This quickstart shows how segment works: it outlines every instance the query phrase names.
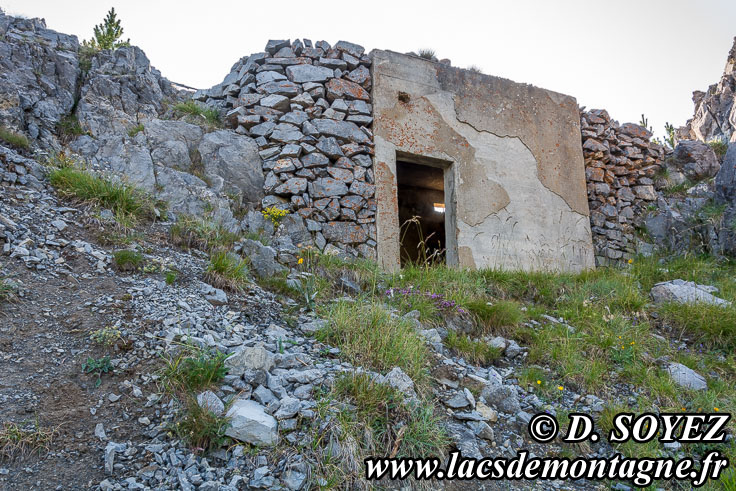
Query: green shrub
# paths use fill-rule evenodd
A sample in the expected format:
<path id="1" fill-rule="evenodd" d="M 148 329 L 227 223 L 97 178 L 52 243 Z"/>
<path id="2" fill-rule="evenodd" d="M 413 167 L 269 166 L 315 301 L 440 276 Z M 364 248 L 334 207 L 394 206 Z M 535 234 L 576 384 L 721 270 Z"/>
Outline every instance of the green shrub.
<path id="1" fill-rule="evenodd" d="M 15 299 L 17 295 L 17 289 L 15 285 L 6 279 L 0 279 L 0 303 L 11 301 Z"/>
<path id="2" fill-rule="evenodd" d="M 713 346 L 730 350 L 736 349 L 736 306 L 725 307 L 703 303 L 666 303 L 658 309 L 664 320 L 675 325 L 676 327 L 684 329 Z"/>
<path id="3" fill-rule="evenodd" d="M 729 146 L 728 142 L 724 140 L 719 138 L 720 139 L 714 139 L 707 142 L 707 144 L 711 147 L 718 158 L 721 159 L 725 156 Z"/>
<path id="4" fill-rule="evenodd" d="M 232 291 L 240 291 L 248 282 L 248 264 L 246 260 L 227 250 L 220 250 L 212 253 L 205 277 L 206 281 L 216 287 Z"/>
<path id="5" fill-rule="evenodd" d="M 514 301 L 504 300 L 498 301 L 490 305 L 485 300 L 473 300 L 465 304 L 466 309 L 471 313 L 476 316 L 481 331 L 485 333 L 492 332 L 502 328 L 507 328 L 514 327 L 521 323 L 524 318 L 524 314 L 519 304 Z"/>
<path id="6" fill-rule="evenodd" d="M 63 116 L 56 127 L 58 135 L 65 141 L 68 142 L 72 140 L 76 137 L 84 134 L 85 133 L 77 117 L 72 114 Z"/>
<path id="7" fill-rule="evenodd" d="M 398 366 L 417 383 L 425 378 L 425 366 L 427 359 L 427 349 L 423 341 L 415 331 L 412 323 L 406 319 L 393 317 L 380 303 L 374 302 L 370 303 L 339 301 L 327 313 L 328 325 L 317 333 L 317 338 L 321 341 L 339 347 L 346 358 L 354 365 L 367 367 L 377 371 L 386 372 Z"/>
<path id="8" fill-rule="evenodd" d="M 426 59 L 431 60 L 435 59 L 436 55 L 435 50 L 428 48 L 421 48 L 423 49 L 419 49 L 418 53 L 419 57 Z"/>
<path id="9" fill-rule="evenodd" d="M 178 437 L 185 441 L 197 452 L 205 452 L 219 448 L 226 443 L 229 439 L 225 434 L 230 424 L 230 419 L 225 416 L 219 416 L 215 414 L 208 409 L 200 406 L 195 395 L 191 394 L 186 397 L 186 406 L 184 415 L 175 425 L 175 431 Z"/>
<path id="10" fill-rule="evenodd" d="M 220 114 L 216 109 L 208 107 L 204 107 L 193 100 L 189 100 L 187 101 L 178 103 L 173 106 L 173 110 L 177 113 L 194 117 L 203 119 L 209 126 L 219 126 L 221 122 Z"/>
<path id="11" fill-rule="evenodd" d="M 456 333 L 455 331 L 450 330 L 445 340 L 445 345 L 456 352 L 470 362 L 485 365 L 489 365 L 502 357 L 502 349 L 494 347 L 485 342 L 476 340 L 472 340 L 469 336 Z"/>
<path id="12" fill-rule="evenodd" d="M 132 127 L 128 130 L 128 134 L 131 138 L 138 134 L 140 132 L 144 130 L 144 125 L 141 123 L 137 125 Z"/>
<path id="13" fill-rule="evenodd" d="M 175 356 L 165 358 L 165 366 L 163 372 L 163 381 L 167 390 L 177 392 L 192 392 L 208 388 L 221 381 L 227 373 L 227 369 L 224 363 L 227 355 L 215 350 L 205 350 L 187 346 Z"/>
<path id="14" fill-rule="evenodd" d="M 30 144 L 27 138 L 23 135 L 12 131 L 4 126 L 0 126 L 0 140 L 12 146 L 20 149 L 27 150 L 30 148 Z"/>
<path id="15" fill-rule="evenodd" d="M 399 458 L 406 457 L 417 457 L 422 458 L 442 456 L 448 440 L 439 419 L 434 414 L 432 404 L 421 404 L 414 406 L 408 406 L 404 403 L 402 394 L 392 387 L 374 382 L 368 375 L 360 373 L 345 374 L 336 379 L 334 392 L 337 397 L 349 400 L 355 407 L 355 413 L 342 413 L 349 430 L 363 441 L 363 450 L 369 455 L 393 455 Z"/>
<path id="16" fill-rule="evenodd" d="M 93 38 L 83 41 L 83 46 L 89 48 L 96 50 L 111 50 L 130 45 L 130 40 L 120 41 L 124 30 L 121 26 L 120 21 L 117 17 L 114 7 L 111 7 L 102 23 L 95 26 L 93 30 Z"/>
<path id="17" fill-rule="evenodd" d="M 135 251 L 126 249 L 115 251 L 113 254 L 114 261 L 117 268 L 122 271 L 133 271 L 139 269 L 143 262 L 143 256 L 139 253 Z"/>
<path id="18" fill-rule="evenodd" d="M 176 270 L 170 270 L 165 273 L 165 280 L 166 284 L 170 286 L 174 284 L 176 282 L 178 274 Z"/>
<path id="19" fill-rule="evenodd" d="M 62 196 L 72 197 L 89 204 L 108 208 L 115 214 L 116 218 L 121 225 L 130 226 L 135 225 L 138 220 L 153 220 L 155 216 L 155 208 L 153 200 L 147 195 L 133 187 L 122 183 L 116 183 L 95 175 L 87 171 L 70 167 L 63 167 L 50 170 L 49 180 Z"/>
<path id="20" fill-rule="evenodd" d="M 39 426 L 38 421 L 33 424 L 22 425 L 9 421 L 4 421 L 0 427 L 0 459 L 12 459 L 36 453 L 39 454 L 49 452 L 54 438 L 58 432 L 58 428 L 52 429 L 46 429 Z"/>
<path id="21" fill-rule="evenodd" d="M 194 248 L 205 251 L 211 250 L 215 248 L 229 248 L 239 239 L 239 235 L 228 231 L 220 223 L 210 219 L 193 217 L 188 215 L 182 215 L 171 227 L 169 231 L 172 242 L 176 245 L 187 249 Z"/>
<path id="22" fill-rule="evenodd" d="M 113 367 L 109 356 L 96 359 L 89 356 L 82 366 L 82 370 L 84 373 L 97 375 L 97 379 L 95 383 L 95 387 L 99 387 L 101 384 L 101 377 L 102 375 L 113 371 Z"/>

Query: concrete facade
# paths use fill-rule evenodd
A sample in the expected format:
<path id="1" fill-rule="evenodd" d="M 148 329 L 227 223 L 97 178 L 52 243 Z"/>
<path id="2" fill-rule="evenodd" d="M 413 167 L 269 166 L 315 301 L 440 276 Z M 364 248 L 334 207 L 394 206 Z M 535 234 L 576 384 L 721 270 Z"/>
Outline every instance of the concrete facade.
<path id="1" fill-rule="evenodd" d="M 377 258 L 383 269 L 394 270 L 400 266 L 400 227 L 397 202 L 396 161 L 400 160 L 444 168 L 447 263 L 466 268 L 578 271 L 595 267 L 590 225 L 578 108 L 575 98 L 568 96 L 408 55 L 374 49 L 372 53 L 374 160 L 377 212 Z"/>

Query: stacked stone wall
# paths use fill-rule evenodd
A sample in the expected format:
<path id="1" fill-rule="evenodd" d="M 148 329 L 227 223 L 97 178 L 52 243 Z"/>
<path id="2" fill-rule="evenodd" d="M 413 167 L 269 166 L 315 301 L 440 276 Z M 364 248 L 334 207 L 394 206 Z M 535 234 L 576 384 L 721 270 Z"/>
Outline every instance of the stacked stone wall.
<path id="1" fill-rule="evenodd" d="M 373 149 L 370 59 L 359 45 L 341 41 L 332 46 L 324 41 L 313 43 L 308 40 L 271 40 L 263 51 L 238 60 L 222 83 L 210 89 L 196 92 L 194 99 L 223 108 L 227 125 L 239 133 L 253 137 L 259 148 L 265 178 L 262 208 L 277 207 L 295 213 L 303 218 L 316 246 L 323 250 L 329 245 L 356 256 L 374 257 L 376 244 L 374 182 L 372 159 Z"/>
<path id="2" fill-rule="evenodd" d="M 657 194 L 654 186 L 656 173 L 660 170 L 665 152 L 662 146 L 651 140 L 652 133 L 641 126 L 631 123 L 619 124 L 604 110 L 581 111 L 581 129 L 590 212 L 591 227 L 597 265 L 613 263 L 628 259 L 637 253 L 637 229 L 643 222 L 646 208 L 657 200 Z"/>

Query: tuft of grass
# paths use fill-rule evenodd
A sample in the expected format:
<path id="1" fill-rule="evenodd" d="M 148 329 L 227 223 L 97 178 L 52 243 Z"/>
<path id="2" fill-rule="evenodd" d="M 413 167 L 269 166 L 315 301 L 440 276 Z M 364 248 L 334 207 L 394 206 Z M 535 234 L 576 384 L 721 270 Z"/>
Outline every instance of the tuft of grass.
<path id="1" fill-rule="evenodd" d="M 713 150 L 719 160 L 723 158 L 727 151 L 729 146 L 728 142 L 720 138 L 719 138 L 708 141 L 707 143 Z"/>
<path id="2" fill-rule="evenodd" d="M 85 133 L 77 117 L 71 113 L 62 117 L 60 121 L 56 124 L 57 133 L 65 142 L 69 142 L 78 136 L 85 134 Z"/>
<path id="3" fill-rule="evenodd" d="M 225 433 L 230 424 L 230 419 L 225 416 L 219 416 L 215 414 L 208 409 L 200 406 L 196 398 L 193 394 L 189 394 L 186 398 L 184 415 L 174 426 L 177 436 L 185 441 L 197 452 L 205 452 L 216 449 L 224 445 L 229 439 Z"/>
<path id="4" fill-rule="evenodd" d="M 221 120 L 219 112 L 216 109 L 202 106 L 193 100 L 190 100 L 178 103 L 173 106 L 173 110 L 177 113 L 190 116 L 196 119 L 202 119 L 208 125 L 216 127 L 221 126 Z"/>
<path id="5" fill-rule="evenodd" d="M 731 350 L 736 349 L 736 307 L 732 306 L 728 307 L 701 303 L 667 303 L 659 307 L 658 311 L 663 317 L 665 321 L 670 323 L 677 327 L 685 330 L 713 346 L 724 349 Z"/>
<path id="6" fill-rule="evenodd" d="M 421 404 L 410 407 L 404 404 L 402 394 L 392 387 L 374 382 L 366 373 L 353 373 L 340 376 L 335 382 L 334 395 L 339 398 L 348 399 L 355 407 L 354 412 L 343 412 L 343 424 L 354 434 L 363 435 L 363 449 L 370 455 L 390 455 L 394 457 L 436 457 L 443 454 L 448 441 L 446 434 L 438 418 L 433 414 L 433 404 Z"/>
<path id="7" fill-rule="evenodd" d="M 50 429 L 41 427 L 38 422 L 22 426 L 13 422 L 5 421 L 0 428 L 0 459 L 11 459 L 28 455 L 35 453 L 40 454 L 49 452 L 52 442 L 59 429 Z"/>
<path id="8" fill-rule="evenodd" d="M 119 223 L 124 226 L 134 226 L 139 220 L 152 221 L 155 217 L 155 203 L 148 195 L 131 186 L 121 183 L 114 182 L 95 175 L 87 171 L 70 167 L 53 168 L 49 174 L 49 181 L 58 191 L 61 195 L 79 200 L 92 205 L 111 209 Z"/>
<path id="9" fill-rule="evenodd" d="M 132 138 L 140 132 L 144 130 L 144 125 L 141 123 L 131 127 L 128 131 L 128 136 Z"/>
<path id="10" fill-rule="evenodd" d="M 227 373 L 227 369 L 224 363 L 227 355 L 216 350 L 200 349 L 193 346 L 187 346 L 174 356 L 164 357 L 165 364 L 162 375 L 164 386 L 169 392 L 192 392 L 208 388 L 222 380 Z"/>
<path id="11" fill-rule="evenodd" d="M 432 60 L 436 58 L 436 51 L 430 48 L 423 48 L 418 50 L 418 56 L 425 59 Z"/>
<path id="12" fill-rule="evenodd" d="M 379 302 L 371 301 L 366 303 L 358 302 L 338 301 L 327 313 L 328 325 L 317 333 L 317 338 L 321 341 L 339 347 L 346 358 L 356 366 L 364 366 L 374 370 L 384 372 L 398 366 L 418 384 L 426 377 L 425 370 L 428 354 L 426 346 L 414 329 L 413 325 L 408 319 L 392 316 Z"/>
<path id="13" fill-rule="evenodd" d="M 139 269 L 143 262 L 143 256 L 139 253 L 132 250 L 125 249 L 113 252 L 113 257 L 116 267 L 121 271 L 133 271 Z"/>
<path id="14" fill-rule="evenodd" d="M 17 297 L 17 289 L 15 285 L 7 279 L 0 279 L 0 303 L 14 301 Z"/>
<path id="15" fill-rule="evenodd" d="M 482 300 L 473 300 L 465 304 L 466 309 L 477 318 L 477 323 L 481 332 L 485 333 L 494 332 L 503 328 L 514 328 L 524 320 L 524 314 L 518 302 L 510 300 L 501 300 L 489 305 L 489 303 Z"/>
<path id="16" fill-rule="evenodd" d="M 483 73 L 482 69 L 476 65 L 472 65 L 468 67 L 467 70 L 476 73 Z"/>
<path id="17" fill-rule="evenodd" d="M 216 287 L 232 291 L 240 291 L 248 282 L 248 276 L 249 268 L 246 260 L 227 250 L 218 250 L 211 254 L 209 264 L 205 276 L 206 281 Z"/>
<path id="18" fill-rule="evenodd" d="M 240 237 L 239 235 L 228 231 L 221 224 L 210 219 L 193 217 L 188 215 L 180 216 L 177 222 L 172 225 L 169 231 L 170 238 L 175 245 L 188 249 L 193 248 L 205 251 L 211 250 L 214 248 L 228 248 L 234 244 Z"/>
<path id="19" fill-rule="evenodd" d="M 500 348 L 494 347 L 485 342 L 471 339 L 469 336 L 459 334 L 451 329 L 444 341 L 446 346 L 456 352 L 467 360 L 475 364 L 489 365 L 502 357 L 502 351 Z"/>
<path id="20" fill-rule="evenodd" d="M 30 144 L 26 136 L 15 132 L 5 127 L 0 125 L 0 140 L 14 147 L 21 149 L 26 150 L 30 149 Z"/>

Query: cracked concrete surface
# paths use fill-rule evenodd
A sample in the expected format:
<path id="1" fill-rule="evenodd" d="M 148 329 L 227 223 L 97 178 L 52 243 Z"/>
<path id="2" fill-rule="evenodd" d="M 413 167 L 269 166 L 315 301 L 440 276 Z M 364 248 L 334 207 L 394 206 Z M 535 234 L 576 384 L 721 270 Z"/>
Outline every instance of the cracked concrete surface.
<path id="1" fill-rule="evenodd" d="M 374 128 L 376 153 L 378 256 L 383 268 L 394 269 L 399 265 L 399 230 L 395 176 L 396 154 L 414 156 L 418 162 L 427 159 L 445 168 L 448 248 L 447 257 L 448 264 L 471 268 L 577 271 L 594 267 L 577 106 L 573 98 L 534 87 L 446 66 L 411 56 L 384 51 L 373 51 Z M 399 91 L 408 95 L 399 100 Z"/>

